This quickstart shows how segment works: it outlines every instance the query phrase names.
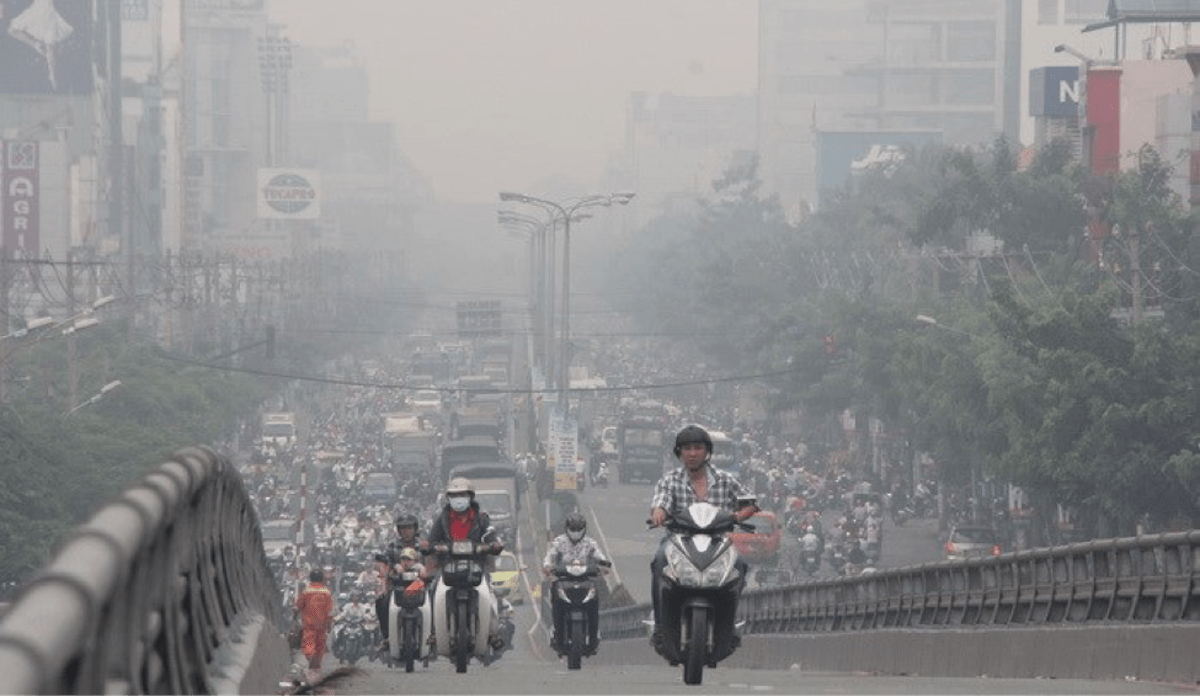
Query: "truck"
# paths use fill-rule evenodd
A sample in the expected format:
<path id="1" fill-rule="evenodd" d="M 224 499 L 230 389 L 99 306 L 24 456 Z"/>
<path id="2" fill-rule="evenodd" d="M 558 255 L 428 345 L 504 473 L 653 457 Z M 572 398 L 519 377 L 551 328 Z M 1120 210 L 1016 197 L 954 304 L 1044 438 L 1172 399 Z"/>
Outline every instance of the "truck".
<path id="1" fill-rule="evenodd" d="M 382 436 L 384 453 L 395 470 L 431 470 L 436 462 L 437 433 L 430 422 L 421 415 L 409 412 L 397 412 L 383 415 L 384 424 Z"/>
<path id="2" fill-rule="evenodd" d="M 637 480 L 657 482 L 663 471 L 665 440 L 665 432 L 662 423 L 656 420 L 635 418 L 622 421 L 617 429 L 617 447 L 619 463 L 618 474 L 620 483 L 627 483 Z"/>
<path id="3" fill-rule="evenodd" d="M 287 450 L 295 445 L 297 434 L 295 413 L 285 412 L 263 413 L 261 430 L 263 447 L 264 451 L 274 451 Z"/>
<path id="4" fill-rule="evenodd" d="M 398 490 L 395 476 L 389 472 L 373 472 L 366 475 L 363 485 L 363 496 L 368 502 L 377 504 L 388 505 L 395 503 L 398 497 Z"/>

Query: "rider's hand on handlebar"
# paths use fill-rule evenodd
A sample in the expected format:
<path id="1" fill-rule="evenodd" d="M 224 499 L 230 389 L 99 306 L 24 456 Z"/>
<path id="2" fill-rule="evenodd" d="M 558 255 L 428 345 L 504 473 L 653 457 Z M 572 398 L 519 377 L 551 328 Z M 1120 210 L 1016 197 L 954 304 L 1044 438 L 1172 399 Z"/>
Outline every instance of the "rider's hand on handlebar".
<path id="1" fill-rule="evenodd" d="M 664 524 L 668 516 L 666 511 L 660 507 L 654 507 L 651 511 L 649 522 L 651 528 L 658 527 Z"/>

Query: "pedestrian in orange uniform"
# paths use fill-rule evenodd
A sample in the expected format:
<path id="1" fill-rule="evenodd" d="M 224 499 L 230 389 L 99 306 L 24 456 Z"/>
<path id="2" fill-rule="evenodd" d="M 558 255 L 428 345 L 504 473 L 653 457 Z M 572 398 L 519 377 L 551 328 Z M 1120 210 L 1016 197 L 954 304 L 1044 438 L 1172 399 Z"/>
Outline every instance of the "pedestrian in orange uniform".
<path id="1" fill-rule="evenodd" d="M 334 614 L 334 600 L 331 592 L 324 584 L 324 572 L 315 568 L 309 575 L 309 585 L 297 598 L 296 607 L 301 619 L 303 629 L 302 640 L 302 652 L 308 661 L 310 670 L 319 671 L 324 656 L 327 651 L 327 635 L 332 626 Z"/>

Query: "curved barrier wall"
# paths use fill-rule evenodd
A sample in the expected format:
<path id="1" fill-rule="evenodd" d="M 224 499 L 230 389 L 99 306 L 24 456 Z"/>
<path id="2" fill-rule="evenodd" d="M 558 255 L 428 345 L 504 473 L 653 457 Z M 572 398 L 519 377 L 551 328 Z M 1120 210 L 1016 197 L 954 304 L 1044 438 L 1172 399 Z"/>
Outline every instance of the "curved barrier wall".
<path id="1" fill-rule="evenodd" d="M 1200 680 L 1200 664 L 1190 656 L 1190 649 L 1168 650 L 1173 646 L 1192 646 L 1200 634 L 1200 590 L 1197 586 L 1200 529 L 1188 532 L 1094 541 L 1061 547 L 1031 550 L 964 562 L 943 562 L 881 571 L 862 576 L 750 591 L 743 595 L 738 610 L 747 640 L 735 659 L 762 667 L 752 656 L 770 654 L 774 668 L 799 663 L 806 669 L 917 672 L 928 675 L 961 675 L 1091 677 L 1135 676 L 1162 679 Z M 649 604 L 601 612 L 601 631 L 606 640 L 645 638 Z M 770 641 L 768 654 L 758 652 L 753 636 L 780 633 Z M 1030 660 L 1009 660 L 1020 653 Z"/>
<path id="2" fill-rule="evenodd" d="M 257 518 L 239 474 L 230 463 L 205 447 L 183 449 L 115 500 L 104 506 L 64 544 L 53 560 L 22 588 L 0 619 L 0 692 L 7 694 L 119 694 L 274 693 L 291 660 L 286 641 L 277 629 L 278 594 L 263 551 Z"/>

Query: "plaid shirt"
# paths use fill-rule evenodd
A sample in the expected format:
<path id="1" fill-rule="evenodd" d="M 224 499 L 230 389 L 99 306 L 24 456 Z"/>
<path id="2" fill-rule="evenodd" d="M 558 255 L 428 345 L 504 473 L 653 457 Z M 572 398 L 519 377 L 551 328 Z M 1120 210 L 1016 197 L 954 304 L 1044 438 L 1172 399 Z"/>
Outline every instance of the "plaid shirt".
<path id="1" fill-rule="evenodd" d="M 567 563 L 574 561 L 586 562 L 593 558 L 597 560 L 608 561 L 606 555 L 602 552 L 594 539 L 586 535 L 577 543 L 571 541 L 567 534 L 560 534 L 552 541 L 543 561 L 543 567 L 553 569 L 556 561 L 561 560 Z"/>
<path id="2" fill-rule="evenodd" d="M 664 475 L 657 483 L 651 503 L 651 508 L 660 507 L 672 515 L 682 511 L 692 504 L 699 501 L 688 479 L 686 467 L 680 467 Z M 748 497 L 746 490 L 734 476 L 725 471 L 706 465 L 708 485 L 705 501 L 730 512 L 737 512 L 738 508 L 737 501 L 738 497 Z"/>

